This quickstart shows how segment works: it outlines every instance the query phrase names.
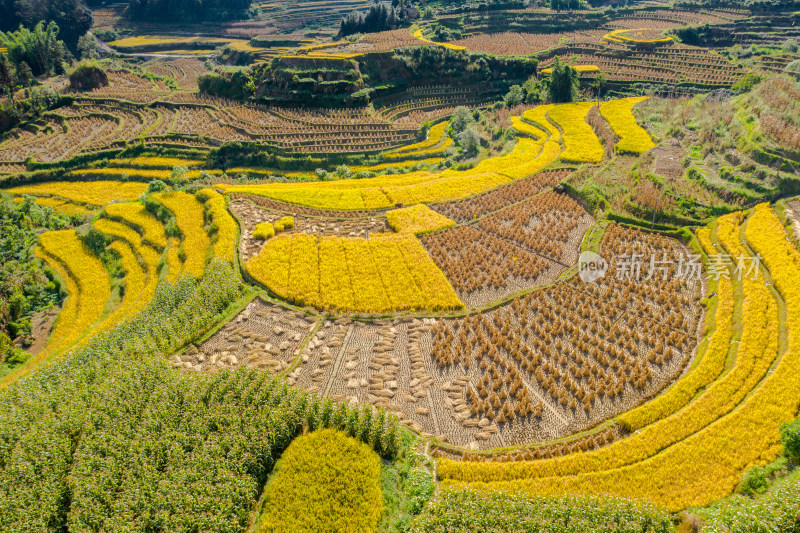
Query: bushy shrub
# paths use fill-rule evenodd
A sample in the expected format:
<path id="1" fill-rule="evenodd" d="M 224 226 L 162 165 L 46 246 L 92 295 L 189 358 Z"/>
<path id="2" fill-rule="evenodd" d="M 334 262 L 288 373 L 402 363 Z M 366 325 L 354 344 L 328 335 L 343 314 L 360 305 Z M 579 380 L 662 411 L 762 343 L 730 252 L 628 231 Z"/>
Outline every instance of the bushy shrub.
<path id="1" fill-rule="evenodd" d="M 733 91 L 741 94 L 746 93 L 753 89 L 753 87 L 762 81 L 762 77 L 760 75 L 750 72 L 741 79 L 735 83 L 732 87 Z"/>
<path id="2" fill-rule="evenodd" d="M 764 466 L 754 466 L 747 470 L 743 476 L 738 489 L 739 492 L 745 495 L 752 496 L 766 492 L 777 473 L 783 470 L 786 464 L 786 459 L 782 458 L 775 462 Z"/>
<path id="3" fill-rule="evenodd" d="M 790 460 L 796 463 L 800 462 L 800 419 L 793 422 L 782 425 L 780 429 L 781 441 L 783 445 L 785 456 Z"/>

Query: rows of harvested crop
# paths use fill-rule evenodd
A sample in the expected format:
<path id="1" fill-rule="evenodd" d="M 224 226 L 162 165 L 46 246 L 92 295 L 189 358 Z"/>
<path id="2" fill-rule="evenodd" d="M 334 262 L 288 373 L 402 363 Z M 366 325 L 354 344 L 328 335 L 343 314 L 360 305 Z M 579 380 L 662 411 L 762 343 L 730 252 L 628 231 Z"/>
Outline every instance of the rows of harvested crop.
<path id="1" fill-rule="evenodd" d="M 266 229 L 266 224 L 271 224 L 274 231 L 274 223 L 279 223 L 288 213 L 302 210 L 291 210 L 291 206 L 272 201 L 263 197 L 248 197 L 247 199 L 231 198 L 230 209 L 239 221 L 242 231 L 239 244 L 240 260 L 244 263 L 259 253 L 267 236 L 259 232 L 259 228 Z M 341 218 L 334 212 L 329 212 L 329 216 L 301 215 L 294 216 L 294 227 L 284 231 L 320 236 L 341 236 L 367 238 L 372 235 L 389 232 L 385 218 L 376 216 Z"/>
<path id="2" fill-rule="evenodd" d="M 729 493 L 738 482 L 742 471 L 751 464 L 773 458 L 777 452 L 778 426 L 796 415 L 795 393 L 799 378 L 793 369 L 798 358 L 796 314 L 800 308 L 800 299 L 793 281 L 800 272 L 800 255 L 785 238 L 785 230 L 765 203 L 756 208 L 743 230 L 748 244 L 761 255 L 781 300 L 767 286 L 767 273 L 742 280 L 741 336 L 733 367 L 672 415 L 646 426 L 634 435 L 607 448 L 554 460 L 508 464 L 458 464 L 443 460 L 439 472 L 450 484 L 461 480 L 473 482 L 478 486 L 550 493 L 576 492 L 587 493 L 601 492 L 648 499 L 676 511 L 691 505 L 704 505 Z M 743 229 L 739 214 L 720 219 L 717 236 L 727 252 L 736 255 L 750 253 L 740 242 Z M 724 313 L 731 308 L 724 291 L 718 306 L 723 337 L 726 330 Z M 784 353 L 779 353 L 779 326 L 787 333 L 788 344 Z M 786 306 L 786 325 L 779 325 L 779 305 Z M 725 350 L 724 340 L 713 342 L 717 350 Z"/>
<path id="3" fill-rule="evenodd" d="M 300 346 L 317 324 L 318 319 L 313 315 L 295 311 L 273 304 L 268 304 L 258 299 L 248 305 L 237 317 L 199 346 L 190 348 L 180 355 L 173 355 L 170 360 L 172 366 L 195 370 L 233 369 L 243 365 L 254 368 L 265 369 L 276 374 L 286 370 L 294 362 Z"/>
<path id="4" fill-rule="evenodd" d="M 173 78 L 180 89 L 194 91 L 198 90 L 197 78 L 202 75 L 208 72 L 205 66 L 205 63 L 195 58 L 182 58 L 166 61 L 155 60 L 146 64 L 145 69 L 158 75 Z"/>
<path id="5" fill-rule="evenodd" d="M 469 222 L 501 209 L 523 201 L 556 185 L 570 174 L 570 170 L 554 170 L 537 173 L 529 177 L 495 189 L 486 193 L 455 202 L 433 205 L 434 209 L 450 218 L 459 222 Z"/>
<path id="6" fill-rule="evenodd" d="M 556 160 L 561 152 L 560 132 L 543 117 L 548 129 L 541 132 L 541 139 L 520 138 L 513 150 L 505 155 L 487 159 L 467 171 L 446 170 L 440 173 L 418 172 L 402 175 L 388 175 L 365 179 L 329 182 L 256 185 L 231 185 L 221 184 L 219 187 L 230 193 L 245 193 L 266 196 L 276 200 L 320 209 L 378 209 L 390 207 L 398 203 L 409 204 L 454 201 L 490 190 L 502 184 L 531 176 Z M 592 131 L 592 137 L 599 146 L 599 142 Z M 535 109 L 552 109 L 549 105 Z M 591 133 L 591 128 L 584 123 Z"/>
<path id="7" fill-rule="evenodd" d="M 29 158 L 45 162 L 59 161 L 85 151 L 90 151 L 97 146 L 107 144 L 106 140 L 112 137 L 118 125 L 116 121 L 106 116 L 91 115 L 84 117 L 66 118 L 63 123 L 51 118 L 46 127 L 34 131 L 22 130 L 16 130 L 13 135 L 0 144 L 0 160 L 9 161 L 24 161 Z"/>
<path id="8" fill-rule="evenodd" d="M 632 50 L 621 54 L 619 50 L 597 50 L 596 46 L 581 46 L 579 42 L 572 52 L 559 54 L 562 60 L 571 63 L 594 65 L 611 81 L 632 82 L 645 82 L 665 84 L 688 83 L 713 87 L 730 86 L 744 75 L 742 67 L 709 50 L 681 45 L 664 46 L 652 51 Z M 550 66 L 550 59 L 542 63 L 542 67 Z M 590 72 L 583 75 L 591 77 L 595 75 Z M 575 48 L 584 48 L 576 53 Z"/>
<path id="9" fill-rule="evenodd" d="M 383 406 L 399 415 L 405 424 L 417 431 L 457 445 L 481 449 L 523 444 L 566 436 L 633 407 L 670 383 L 685 365 L 695 344 L 694 328 L 699 318 L 697 286 L 654 279 L 637 282 L 616 279 L 617 271 L 610 270 L 605 280 L 588 286 L 579 281 L 559 285 L 515 299 L 501 309 L 454 320 L 401 318 L 364 324 L 344 318 L 325 322 L 300 352 L 299 365 L 287 374 L 288 381 L 312 392 L 339 400 Z M 194 368 L 234 368 L 242 364 L 287 372 L 300 343 L 293 313 L 266 310 L 271 320 L 262 327 L 259 308 L 247 309 L 195 354 L 187 353 L 173 364 Z M 686 251 L 674 241 L 612 226 L 601 248 L 611 264 L 630 253 L 676 256 Z M 539 457 L 564 455 L 573 449 L 591 449 L 609 443 L 621 435 L 607 431 L 580 441 L 539 450 Z M 308 250 L 324 250 L 325 240 L 308 235 L 289 234 L 283 236 L 305 240 Z M 291 278 L 278 267 L 272 280 L 288 284 Z M 295 266 L 294 248 L 284 251 L 285 259 Z M 646 334 L 637 329 L 641 320 L 652 325 Z M 316 267 L 306 265 L 301 272 L 314 275 Z M 235 348 L 231 339 L 243 338 L 243 346 Z M 314 290 L 299 279 L 296 287 Z M 374 236 L 365 242 L 374 243 L 382 239 Z"/>
<path id="10" fill-rule="evenodd" d="M 535 442 L 569 434 L 631 408 L 654 391 L 662 388 L 682 369 L 694 345 L 693 328 L 699 318 L 696 283 L 685 289 L 680 283 L 641 279 L 638 283 L 616 277 L 621 271 L 610 266 L 607 276 L 596 283 L 587 285 L 580 281 L 561 284 L 517 298 L 508 306 L 486 315 L 476 315 L 435 328 L 432 356 L 442 369 L 452 369 L 455 374 L 468 373 L 473 379 L 458 395 L 466 401 L 463 421 L 483 426 L 500 420 L 501 440 L 485 434 L 490 446 L 503 446 L 510 442 Z M 675 256 L 681 248 L 668 239 L 640 234 L 612 225 L 604 238 L 602 252 L 612 264 L 631 250 L 641 253 Z M 527 391 L 542 408 L 536 418 L 517 410 L 518 397 L 511 392 Z M 647 335 L 636 329 L 640 319 L 653 324 Z"/>
<path id="11" fill-rule="evenodd" d="M 550 282 L 576 261 L 580 242 L 593 220 L 583 208 L 569 196 L 545 192 L 480 218 L 475 224 L 465 225 L 422 237 L 422 241 L 436 263 L 445 273 L 458 292 L 461 299 L 471 307 L 477 307 L 517 292 Z M 498 199 L 482 202 L 480 197 L 467 201 L 477 206 L 486 205 L 529 190 L 502 192 L 507 188 L 519 189 L 518 182 L 487 194 Z"/>

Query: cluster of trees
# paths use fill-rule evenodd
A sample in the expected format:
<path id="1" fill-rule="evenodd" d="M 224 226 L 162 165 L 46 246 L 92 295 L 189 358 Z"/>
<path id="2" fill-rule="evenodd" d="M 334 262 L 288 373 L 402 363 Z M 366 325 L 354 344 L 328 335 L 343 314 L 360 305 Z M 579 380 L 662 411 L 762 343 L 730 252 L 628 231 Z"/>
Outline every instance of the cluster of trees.
<path id="1" fill-rule="evenodd" d="M 181 21 L 194 21 L 212 18 L 216 20 L 229 20 L 241 18 L 250 7 L 250 0 L 130 0 L 128 13 L 132 18 L 142 20 L 153 20 L 162 21 L 168 19 L 173 19 Z"/>
<path id="2" fill-rule="evenodd" d="M 45 86 L 30 88 L 36 76 L 65 73 L 65 63 L 71 62 L 73 58 L 63 41 L 58 40 L 59 28 L 52 20 L 46 25 L 42 22 L 37 23 L 32 30 L 20 26 L 19 30 L 6 33 L 0 32 L 0 47 L 7 48 L 5 53 L 0 52 L 0 98 L 8 96 L 0 105 L 0 132 L 6 131 L 25 119 L 39 115 L 43 111 L 57 107 L 63 99 L 52 88 Z M 15 92 L 19 86 L 25 87 L 24 98 L 15 98 Z"/>
<path id="3" fill-rule="evenodd" d="M 536 76 L 530 77 L 522 86 L 518 85 L 512 86 L 504 99 L 505 105 L 511 107 L 525 103 L 537 103 L 545 101 L 556 103 L 573 102 L 578 93 L 579 79 L 577 70 L 556 57 L 553 65 L 551 74 L 546 78 L 541 79 Z M 599 98 L 605 78 L 600 75 L 595 89 Z"/>
<path id="4" fill-rule="evenodd" d="M 76 50 L 78 40 L 93 26 L 93 16 L 91 10 L 84 4 L 83 0 L 0 0 L 0 31 L 6 32 L 15 30 L 21 26 L 31 29 L 41 22 L 54 22 L 57 26 L 59 40 L 64 41 L 71 50 Z"/>
<path id="5" fill-rule="evenodd" d="M 586 6 L 582 0 L 550 0 L 550 5 L 551 9 L 555 11 L 568 10 L 575 10 L 584 9 Z"/>
<path id="6" fill-rule="evenodd" d="M 65 73 L 64 66 L 65 61 L 71 61 L 72 57 L 64 42 L 58 39 L 59 27 L 55 22 L 51 21 L 45 25 L 43 21 L 38 23 L 31 30 L 21 25 L 17 31 L 11 31 L 6 33 L 0 32 L 0 46 L 7 49 L 7 57 L 0 53 L 0 82 L 3 88 L 8 89 L 12 87 L 15 80 L 24 85 L 29 84 L 33 77 L 44 75 L 61 74 Z M 15 72 L 10 71 L 12 62 Z"/>
<path id="7" fill-rule="evenodd" d="M 339 33 L 339 37 L 343 37 L 354 34 L 361 33 L 371 33 L 396 29 L 400 24 L 400 17 L 396 9 L 385 4 L 373 4 L 366 14 L 362 13 L 354 12 L 342 19 Z"/>
<path id="8" fill-rule="evenodd" d="M 450 121 L 449 129 L 449 133 L 459 144 L 465 152 L 470 155 L 474 155 L 480 147 L 481 143 L 481 137 L 474 126 L 475 122 L 475 115 L 468 107 L 460 106 L 455 109 Z"/>

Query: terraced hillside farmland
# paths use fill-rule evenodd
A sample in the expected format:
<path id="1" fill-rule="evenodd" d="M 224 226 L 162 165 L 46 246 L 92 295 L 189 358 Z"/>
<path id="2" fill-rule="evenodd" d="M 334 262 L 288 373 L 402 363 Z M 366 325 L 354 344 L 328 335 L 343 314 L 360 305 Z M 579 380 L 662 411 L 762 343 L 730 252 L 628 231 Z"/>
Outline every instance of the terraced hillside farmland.
<path id="1" fill-rule="evenodd" d="M 0 37 L 0 531 L 184 531 L 234 533 L 296 530 L 394 532 L 530 531 L 644 533 L 792 532 L 799 518 L 800 404 L 798 365 L 800 246 L 800 89 L 795 6 L 784 3 L 669 4 L 659 1 L 599 7 L 576 2 L 384 2 L 303 0 L 257 3 L 149 1 L 94 6 L 94 29 L 85 7 L 58 16 L 86 15 L 78 26 L 28 25 Z M 0 3 L 0 21 L 42 9 L 17 0 L 12 14 Z"/>

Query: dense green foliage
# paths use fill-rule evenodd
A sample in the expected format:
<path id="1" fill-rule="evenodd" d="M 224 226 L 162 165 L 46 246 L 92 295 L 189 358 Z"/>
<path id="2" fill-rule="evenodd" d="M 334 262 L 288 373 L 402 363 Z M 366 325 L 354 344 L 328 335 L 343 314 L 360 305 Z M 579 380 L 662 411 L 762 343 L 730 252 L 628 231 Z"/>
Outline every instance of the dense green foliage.
<path id="1" fill-rule="evenodd" d="M 207 332 L 242 295 L 243 287 L 229 263 L 213 262 L 200 282 L 184 276 L 176 285 L 163 283 L 144 312 L 81 349 L 0 393 L 0 530 L 5 531 L 232 531 L 244 531 L 251 510 L 275 459 L 304 428 L 337 427 L 370 442 L 380 453 L 390 458 L 397 450 L 397 418 L 326 402 L 292 388 L 263 372 L 243 370 L 236 373 L 192 374 L 171 369 L 162 357 Z"/>
<path id="2" fill-rule="evenodd" d="M 9 58 L 16 68 L 18 80 L 22 82 L 28 81 L 27 70 L 34 76 L 64 73 L 64 62 L 70 55 L 63 42 L 58 39 L 59 29 L 58 25 L 51 21 L 46 25 L 42 22 L 36 24 L 32 30 L 21 26 L 18 30 L 0 34 L 0 45 L 6 48 Z"/>
<path id="3" fill-rule="evenodd" d="M 762 495 L 752 498 L 746 496 L 736 495 L 695 513 L 705 521 L 705 526 L 700 530 L 704 533 L 762 532 L 779 533 L 793 533 L 800 530 L 800 471 L 795 471 L 793 474 L 776 482 Z"/>
<path id="4" fill-rule="evenodd" d="M 368 33 L 392 30 L 398 28 L 398 17 L 394 8 L 389 7 L 385 4 L 373 4 L 365 14 L 355 12 L 342 19 L 338 37 L 342 37 L 358 33 Z"/>
<path id="5" fill-rule="evenodd" d="M 550 100 L 555 103 L 559 103 L 572 102 L 577 97 L 578 81 L 578 74 L 576 70 L 563 62 L 557 56 L 552 67 L 552 72 L 549 78 L 548 89 Z"/>
<path id="6" fill-rule="evenodd" d="M 57 26 L 58 37 L 74 50 L 79 38 L 89 30 L 93 23 L 93 16 L 91 10 L 87 8 L 83 0 L 0 0 L 0 31 L 16 30 L 20 25 L 30 29 L 34 28 L 39 22 L 54 22 Z"/>
<path id="7" fill-rule="evenodd" d="M 0 334 L 6 334 L 10 339 L 28 334 L 31 328 L 30 318 L 31 314 L 46 307 L 58 298 L 59 290 L 46 275 L 41 262 L 33 254 L 40 230 L 62 229 L 78 221 L 55 213 L 51 208 L 37 205 L 32 197 L 26 197 L 22 203 L 15 203 L 10 195 L 0 194 Z"/>
<path id="8" fill-rule="evenodd" d="M 782 443 L 784 448 L 784 455 L 790 460 L 796 463 L 800 463 L 800 419 L 793 422 L 783 425 L 780 430 Z"/>
<path id="9" fill-rule="evenodd" d="M 409 87 L 438 84 L 476 86 L 476 93 L 488 99 L 505 93 L 512 84 L 523 82 L 536 73 L 539 60 L 528 57 L 498 57 L 487 54 L 479 54 L 437 46 L 398 48 L 391 53 L 367 54 L 351 59 L 333 62 L 312 57 L 283 56 L 253 68 L 251 76 L 255 86 L 255 97 L 259 102 L 324 107 L 343 107 L 364 106 L 375 100 L 402 93 Z M 201 89 L 212 94 L 225 95 L 224 84 L 236 85 L 237 79 L 231 78 L 229 83 L 226 79 L 202 82 Z M 231 88 L 229 94 L 243 93 L 240 89 Z"/>
<path id="10" fill-rule="evenodd" d="M 762 81 L 762 76 L 752 72 L 748 72 L 744 77 L 735 83 L 732 87 L 732 91 L 739 93 L 744 93 L 748 92 L 753 89 L 753 87 Z"/>
<path id="11" fill-rule="evenodd" d="M 383 498 L 380 485 L 381 462 L 379 457 L 367 446 L 338 431 L 327 429 L 299 437 L 289 446 L 279 461 L 265 491 L 259 532 L 308 531 L 324 532 L 357 531 L 367 532 L 375 530 L 383 510 Z"/>
<path id="12" fill-rule="evenodd" d="M 415 521 L 411 529 L 414 533 L 447 531 L 451 533 L 480 531 L 507 532 L 529 531 L 555 533 L 587 533 L 601 531 L 612 533 L 666 533 L 673 530 L 669 514 L 649 504 L 620 499 L 570 496 L 558 497 L 540 497 L 468 490 L 449 490 L 443 492 L 427 506 Z"/>
<path id="13" fill-rule="evenodd" d="M 198 78 L 198 84 L 200 92 L 220 97 L 243 100 L 248 98 L 253 95 L 254 89 L 253 79 L 245 71 L 236 71 L 234 72 L 212 73 L 203 75 Z"/>
<path id="14" fill-rule="evenodd" d="M 384 498 L 384 512 L 377 531 L 386 532 L 407 531 L 416 515 L 420 513 L 423 508 L 435 491 L 435 486 L 430 459 L 424 454 L 414 452 L 416 442 L 406 442 L 403 448 L 403 452 L 397 460 L 384 465 L 381 471 L 381 486 Z"/>

